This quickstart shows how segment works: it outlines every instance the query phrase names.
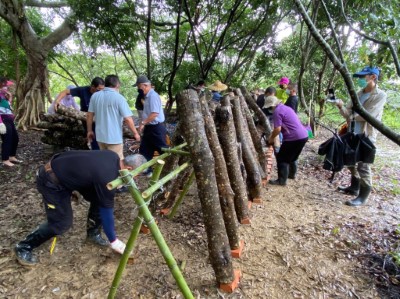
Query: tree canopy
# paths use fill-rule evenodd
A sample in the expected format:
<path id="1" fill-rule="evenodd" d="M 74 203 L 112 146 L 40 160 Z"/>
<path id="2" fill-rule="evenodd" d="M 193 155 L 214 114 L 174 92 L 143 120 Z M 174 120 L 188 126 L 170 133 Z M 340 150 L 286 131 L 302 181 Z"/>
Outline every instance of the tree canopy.
<path id="1" fill-rule="evenodd" d="M 17 93 L 20 118 L 24 126 L 34 125 L 37 116 L 31 117 L 26 102 L 32 101 L 28 94 L 35 84 L 29 84 L 33 77 L 33 65 L 37 65 L 37 57 L 43 58 L 42 64 L 43 74 L 34 76 L 43 79 L 39 85 L 42 92 L 34 101 L 43 103 L 46 97 L 54 96 L 68 84 L 85 85 L 95 76 L 104 76 L 110 73 L 119 74 L 124 84 L 123 93 L 130 99 L 134 99 L 135 91 L 131 86 L 137 75 L 145 74 L 150 77 L 157 90 L 170 100 L 174 99 L 176 93 L 188 85 L 202 79 L 211 84 L 216 79 L 232 86 L 246 86 L 251 89 L 260 87 L 275 86 L 280 77 L 286 76 L 299 84 L 299 92 L 303 109 L 319 120 L 332 112 L 330 108 L 325 106 L 325 95 L 328 87 L 334 87 L 341 98 L 350 99 L 357 105 L 351 74 L 367 65 L 379 66 L 382 71 L 382 83 L 386 89 L 396 91 L 400 69 L 398 59 L 399 50 L 398 37 L 400 18 L 400 8 L 395 2 L 387 0 L 379 1 L 339 0 L 335 1 L 277 0 L 217 0 L 193 1 L 181 0 L 77 1 L 20 1 L 0 0 L 0 8 L 2 40 L 2 74 L 21 82 L 18 88 L 22 91 Z M 381 132 L 399 144 L 400 136 L 389 128 L 382 128 Z M 284 27 L 290 28 L 291 34 L 282 40 L 279 31 Z M 400 102 L 395 92 L 389 92 L 392 102 Z M 43 109 L 42 105 L 36 105 L 36 113 Z M 46 83 L 45 74 L 49 74 L 50 84 Z M 366 116 L 376 127 L 381 125 Z"/>

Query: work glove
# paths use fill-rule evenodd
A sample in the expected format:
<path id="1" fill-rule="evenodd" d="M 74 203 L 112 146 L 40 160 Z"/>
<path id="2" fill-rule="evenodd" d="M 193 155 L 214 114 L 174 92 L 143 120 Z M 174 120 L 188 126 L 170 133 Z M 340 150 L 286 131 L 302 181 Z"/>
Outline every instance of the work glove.
<path id="1" fill-rule="evenodd" d="M 5 127 L 4 123 L 0 123 L 0 134 L 6 134 L 7 129 L 6 131 L 6 125 Z"/>
<path id="2" fill-rule="evenodd" d="M 126 244 L 117 238 L 116 240 L 110 243 L 111 248 L 116 252 L 120 254 L 123 254 L 124 250 L 125 250 Z"/>

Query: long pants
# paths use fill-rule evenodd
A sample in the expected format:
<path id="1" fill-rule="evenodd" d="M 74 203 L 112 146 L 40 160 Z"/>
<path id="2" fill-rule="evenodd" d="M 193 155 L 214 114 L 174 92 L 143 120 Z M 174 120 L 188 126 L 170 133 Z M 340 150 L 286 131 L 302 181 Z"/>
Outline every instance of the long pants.
<path id="1" fill-rule="evenodd" d="M 292 141 L 287 141 L 283 140 L 281 147 L 276 157 L 278 163 L 291 163 L 296 161 L 301 153 L 304 146 L 308 140 L 308 138 Z"/>
<path id="2" fill-rule="evenodd" d="M 166 143 L 166 127 L 160 123 L 155 125 L 145 125 L 144 129 L 139 150 L 139 153 L 143 155 L 146 159 L 148 161 L 152 159 L 155 151 L 158 151 L 161 155 L 161 148 L 165 148 L 168 147 Z"/>
<path id="3" fill-rule="evenodd" d="M 19 138 L 18 133 L 14 124 L 13 118 L 5 117 L 3 114 L 2 118 L 3 122 L 6 127 L 6 133 L 1 135 L 2 145 L 2 160 L 5 161 L 9 160 L 10 155 L 11 156 L 15 156 L 16 154 L 17 149 L 19 141 Z"/>
<path id="4" fill-rule="evenodd" d="M 71 227 L 73 222 L 73 213 L 71 203 L 71 197 L 72 191 L 67 189 L 62 185 L 55 181 L 53 176 L 48 171 L 47 173 L 42 165 L 39 169 L 37 177 L 37 189 L 42 194 L 44 206 L 46 212 L 49 228 L 53 233 L 55 235 L 61 235 Z M 90 229 L 101 226 L 101 220 L 98 206 L 95 203 L 95 190 L 78 190 L 82 195 L 90 204 L 88 215 L 87 229 Z"/>
<path id="5" fill-rule="evenodd" d="M 372 187 L 372 177 L 371 164 L 369 163 L 358 162 L 355 166 L 350 166 L 348 167 L 352 175 L 353 176 L 360 179 L 360 184 L 364 186 L 367 186 Z"/>

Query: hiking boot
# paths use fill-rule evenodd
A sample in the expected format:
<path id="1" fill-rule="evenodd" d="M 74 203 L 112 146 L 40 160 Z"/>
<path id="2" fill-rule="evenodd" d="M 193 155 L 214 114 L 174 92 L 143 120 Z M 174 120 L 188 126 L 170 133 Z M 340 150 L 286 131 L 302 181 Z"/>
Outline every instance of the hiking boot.
<path id="1" fill-rule="evenodd" d="M 48 225 L 49 224 L 45 223 L 39 226 L 36 230 L 32 232 L 22 241 L 17 244 L 14 249 L 18 261 L 21 265 L 28 266 L 35 266 L 38 262 L 37 258 L 33 255 L 32 250 L 37 247 L 51 238 L 55 235 Z"/>
<path id="2" fill-rule="evenodd" d="M 102 237 L 100 228 L 93 228 L 87 230 L 87 241 L 88 241 L 97 245 L 102 246 L 108 246 L 109 244 L 109 242 Z"/>

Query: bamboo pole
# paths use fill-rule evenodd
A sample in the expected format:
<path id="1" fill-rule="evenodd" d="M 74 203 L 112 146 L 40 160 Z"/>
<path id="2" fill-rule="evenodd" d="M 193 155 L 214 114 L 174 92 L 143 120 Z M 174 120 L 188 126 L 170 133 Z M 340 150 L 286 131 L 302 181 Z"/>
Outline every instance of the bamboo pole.
<path id="1" fill-rule="evenodd" d="M 136 195 L 134 198 L 136 203 L 139 207 L 141 215 L 143 215 L 144 220 L 151 231 L 152 235 L 155 240 L 160 251 L 164 258 L 184 297 L 190 299 L 194 298 L 181 272 L 177 263 L 172 254 L 150 212 L 146 204 L 144 199 L 139 194 L 132 192 Z M 134 183 L 132 174 L 130 174 L 128 170 L 124 169 L 120 171 L 120 173 L 125 183 L 129 185 L 130 191 L 134 191 Z M 180 169 L 183 170 L 184 168 Z"/>
<path id="2" fill-rule="evenodd" d="M 186 183 L 183 189 L 174 205 L 171 210 L 171 211 L 168 216 L 169 219 L 172 219 L 175 215 L 178 209 L 182 202 L 184 197 L 187 193 L 195 178 L 195 175 L 194 170 L 190 175 L 189 179 Z"/>
<path id="3" fill-rule="evenodd" d="M 181 165 L 169 174 L 164 177 L 146 190 L 142 192 L 142 194 L 143 198 L 147 198 L 149 197 L 162 186 L 168 181 L 175 177 L 177 174 L 189 166 L 190 164 L 191 163 L 187 162 Z"/>
<path id="4" fill-rule="evenodd" d="M 108 295 L 108 299 L 114 299 L 119 285 L 122 278 L 123 271 L 124 271 L 130 255 L 134 248 L 136 240 L 139 234 L 142 223 L 142 217 L 137 217 L 133 225 L 130 236 L 127 242 L 125 250 L 121 258 L 116 272 Z M 141 197 L 140 192 L 137 187 L 133 179 L 132 179 L 128 187 L 131 195 L 134 199 Z M 140 210 L 139 213 L 140 215 Z"/>
<path id="5" fill-rule="evenodd" d="M 156 163 L 157 163 L 157 160 L 161 160 L 171 155 L 171 153 L 165 153 L 143 164 L 130 172 L 133 176 L 140 174 L 140 173 Z M 112 190 L 123 184 L 123 182 L 122 178 L 117 178 L 107 184 L 107 189 Z M 172 149 L 178 150 L 181 149 L 187 145 L 187 143 L 183 143 L 183 144 L 177 146 Z"/>

